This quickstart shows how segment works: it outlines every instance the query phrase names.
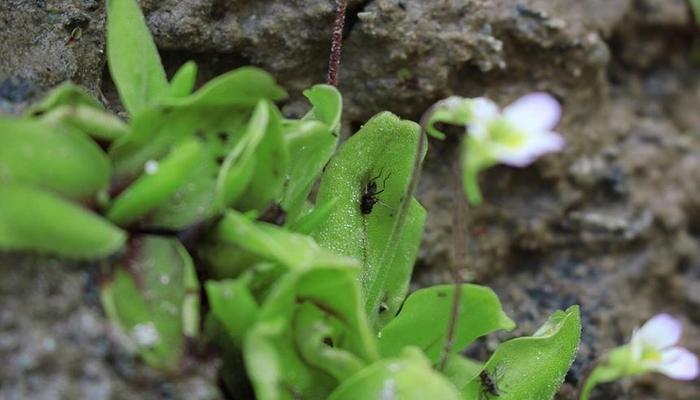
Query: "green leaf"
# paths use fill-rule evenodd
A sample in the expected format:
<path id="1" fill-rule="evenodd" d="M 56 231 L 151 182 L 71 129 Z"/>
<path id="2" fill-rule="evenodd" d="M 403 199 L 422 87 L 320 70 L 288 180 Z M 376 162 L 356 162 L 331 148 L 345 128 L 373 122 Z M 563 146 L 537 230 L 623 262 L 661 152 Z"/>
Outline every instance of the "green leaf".
<path id="1" fill-rule="evenodd" d="M 401 358 L 384 359 L 366 368 L 351 378 L 343 382 L 327 399 L 332 400 L 383 399 L 390 400 L 425 400 L 429 399 L 452 400 L 460 399 L 457 389 L 443 376 L 431 369 L 429 361 L 422 356 L 419 351 L 409 348 Z"/>
<path id="2" fill-rule="evenodd" d="M 52 89 L 41 101 L 28 109 L 25 115 L 30 116 L 38 116 L 63 106 L 87 106 L 94 109 L 103 110 L 104 108 L 99 102 L 85 91 L 82 87 L 78 86 L 71 82 L 65 82 Z"/>
<path id="3" fill-rule="evenodd" d="M 337 205 L 324 224 L 313 235 L 320 245 L 340 254 L 353 257 L 361 261 L 363 265 L 361 281 L 366 301 L 366 309 L 371 321 L 377 321 L 380 303 L 386 298 L 392 298 L 401 294 L 387 293 L 386 289 L 390 285 L 404 289 L 410 273 L 394 270 L 395 266 L 412 266 L 416 249 L 398 245 L 403 241 L 418 245 L 422 231 L 422 223 L 416 223 L 408 228 L 400 237 L 391 237 L 399 209 L 412 175 L 419 133 L 418 125 L 402 120 L 390 113 L 382 113 L 373 118 L 343 145 L 328 165 L 322 178 L 316 202 L 321 207 L 325 202 L 338 198 Z M 361 201 L 370 182 L 375 182 L 380 193 L 376 197 L 381 203 L 376 203 L 369 214 L 361 212 Z M 406 221 L 423 221 L 419 205 L 410 206 Z M 406 224 L 397 231 L 407 228 Z"/>
<path id="4" fill-rule="evenodd" d="M 195 86 L 197 71 L 197 64 L 193 61 L 188 61 L 180 67 L 173 77 L 170 83 L 170 89 L 169 96 L 176 98 L 182 98 L 191 94 Z"/>
<path id="5" fill-rule="evenodd" d="M 199 321 L 198 310 L 187 309 L 192 305 L 188 302 L 188 297 L 193 294 L 198 297 L 198 285 L 192 286 L 191 280 L 194 275 L 192 262 L 186 251 L 176 239 L 165 239 L 154 236 L 135 237 L 130 243 L 129 254 L 121 264 L 117 265 L 113 278 L 104 283 L 101 294 L 103 305 L 111 321 L 119 327 L 128 339 L 129 343 L 148 364 L 155 368 L 173 372 L 179 370 L 186 350 L 185 338 L 188 324 L 193 320 Z"/>
<path id="6" fill-rule="evenodd" d="M 302 359 L 311 366 L 322 370 L 341 382 L 349 378 L 366 366 L 365 362 L 359 357 L 352 353 L 335 347 L 335 340 L 345 334 L 341 321 L 330 322 L 323 311 L 316 305 L 309 303 L 305 303 L 300 305 L 295 312 L 294 323 L 295 346 L 298 350 Z M 356 311 L 361 312 L 360 304 L 358 300 Z"/>
<path id="7" fill-rule="evenodd" d="M 204 110 L 195 108 L 171 108 L 158 106 L 150 108 L 134 117 L 129 134 L 112 145 L 109 150 L 109 155 L 113 162 L 115 179 L 118 184 L 129 181 L 141 173 L 146 162 L 153 160 L 157 161 L 167 154 L 171 147 L 182 140 L 196 136 L 201 137 L 208 143 L 212 145 L 218 142 L 221 149 L 221 156 L 226 154 L 225 149 L 229 141 L 236 142 L 240 136 L 241 127 L 245 126 L 248 115 L 244 112 L 234 112 L 221 108 Z M 202 118 L 202 112 L 206 113 L 207 118 Z"/>
<path id="8" fill-rule="evenodd" d="M 164 203 L 154 208 L 141 222 L 144 227 L 174 231 L 182 231 L 215 215 L 214 202 L 216 177 L 219 165 L 204 152 L 196 163 L 186 174 L 182 183 Z"/>
<path id="9" fill-rule="evenodd" d="M 690 4 L 694 15 L 695 17 L 696 24 L 700 24 L 700 0 L 690 0 Z"/>
<path id="10" fill-rule="evenodd" d="M 235 208 L 242 211 L 255 210 L 262 212 L 269 208 L 273 202 L 281 197 L 285 182 L 287 178 L 290 158 L 288 146 L 282 135 L 281 124 L 282 117 L 278 109 L 271 102 L 264 102 L 264 106 L 268 108 L 269 117 L 264 135 L 260 140 L 255 149 L 255 167 L 245 192 L 235 201 Z"/>
<path id="11" fill-rule="evenodd" d="M 110 72 L 125 107 L 132 116 L 138 113 L 168 94 L 169 87 L 159 55 L 142 13 L 136 0 L 107 0 L 107 56 Z"/>
<path id="12" fill-rule="evenodd" d="M 41 116 L 40 120 L 47 125 L 56 129 L 64 126 L 79 130 L 93 137 L 98 140 L 107 141 L 113 141 L 126 136 L 129 131 L 128 126 L 117 117 L 100 109 L 84 105 L 78 105 L 74 106 L 61 106 Z"/>
<path id="13" fill-rule="evenodd" d="M 580 318 L 578 306 L 572 306 L 568 310 L 555 312 L 546 323 L 533 336 L 513 339 L 501 344 L 486 364 L 485 370 L 496 383 L 500 393 L 499 400 L 545 400 L 553 398 L 575 358 L 579 343 L 581 330 Z M 480 378 L 476 377 L 467 387 L 463 393 L 466 398 L 477 399 L 482 390 Z"/>
<path id="14" fill-rule="evenodd" d="M 357 277 L 359 269 L 355 260 L 334 255 L 322 249 L 308 237 L 292 233 L 275 225 L 252 221 L 247 216 L 230 210 L 207 241 L 227 246 L 230 257 L 221 257 L 231 263 L 231 269 L 238 269 L 239 282 L 245 282 L 258 303 L 262 304 L 255 325 L 247 331 L 243 346 L 247 369 L 259 399 L 293 398 L 292 391 L 305 398 L 324 398 L 337 384 L 337 380 L 350 375 L 368 362 L 377 358 L 376 342 L 363 312 Z M 239 337 L 245 323 L 239 323 L 228 329 L 231 337 Z M 241 260 L 241 253 L 251 257 L 250 266 L 241 272 L 241 263 L 230 260 Z M 201 251 L 207 255 L 212 248 L 205 248 Z M 240 306 L 244 310 L 252 307 Z M 334 343 L 329 349 L 328 342 Z"/>
<path id="15" fill-rule="evenodd" d="M 406 299 L 413 270 L 422 237 L 427 215 L 426 210 L 413 198 L 404 224 L 400 232 L 395 256 L 392 260 L 388 271 L 391 271 L 391 275 L 387 277 L 383 286 L 376 286 L 377 292 L 372 291 L 372 297 L 379 300 L 378 308 L 374 310 L 377 323 L 375 327 L 379 329 L 391 321 L 396 315 Z"/>
<path id="16" fill-rule="evenodd" d="M 221 153 L 216 156 L 225 157 L 240 140 L 251 113 L 259 101 L 280 99 L 284 93 L 266 73 L 254 68 L 242 68 L 216 78 L 192 95 L 180 98 L 169 97 L 159 102 L 169 104 L 152 106 L 133 116 L 133 121 L 130 134 L 116 142 L 110 149 L 109 153 L 114 165 L 117 182 L 127 181 L 139 173 L 147 161 L 160 159 L 173 144 L 189 136 L 198 135 L 211 142 L 221 142 Z M 279 156 L 267 167 L 261 168 L 259 173 L 265 177 L 274 171 L 281 174 L 274 179 L 275 184 L 262 192 L 266 195 L 270 192 L 279 194 L 284 177 L 288 157 L 281 133 L 275 131 L 280 118 L 279 113 L 274 106 L 270 104 L 270 131 L 262 141 L 260 152 L 262 158 L 268 161 L 269 156 Z"/>
<path id="17" fill-rule="evenodd" d="M 257 302 L 243 280 L 224 280 L 222 281 L 208 281 L 205 286 L 208 299 L 212 314 L 221 325 L 236 347 L 240 348 L 246 333 L 257 319 L 259 308 Z"/>
<path id="18" fill-rule="evenodd" d="M 343 257 L 328 255 L 324 257 L 318 257 L 309 271 L 300 274 L 296 290 L 296 299 L 314 306 L 328 316 L 335 317 L 341 325 L 339 336 L 333 342 L 333 347 L 339 349 L 347 349 L 363 361 L 374 361 L 379 358 L 377 348 L 376 337 L 370 329 L 367 319 L 362 310 L 361 293 L 356 280 L 359 269 L 356 263 Z M 270 306 L 266 311 L 271 311 L 266 316 L 274 316 L 274 307 Z"/>
<path id="19" fill-rule="evenodd" d="M 47 126 L 56 127 L 63 124 L 83 132 L 99 140 L 112 141 L 124 136 L 128 133 L 128 126 L 118 118 L 105 110 L 102 105 L 82 88 L 69 81 L 56 87 L 39 103 L 30 108 L 25 115 L 39 117 Z"/>
<path id="20" fill-rule="evenodd" d="M 169 97 L 162 102 L 171 106 L 190 106 L 202 108 L 223 107 L 238 109 L 250 109 L 256 106 L 259 101 L 263 100 L 278 101 L 284 99 L 287 95 L 283 88 L 278 86 L 272 76 L 260 69 L 253 67 L 243 67 L 222 75 L 212 80 L 191 96 L 180 98 Z"/>
<path id="21" fill-rule="evenodd" d="M 321 248 L 308 236 L 293 233 L 272 224 L 250 221 L 246 216 L 230 209 L 213 231 L 210 241 L 226 248 L 226 254 L 230 255 L 229 260 L 241 259 L 236 253 L 247 253 L 251 259 L 250 265 L 262 261 L 274 262 L 290 269 L 305 269 L 317 262 L 327 259 L 335 259 L 337 258 Z M 241 268 L 240 263 L 231 262 L 230 267 L 234 269 Z M 204 248 L 204 255 L 212 249 Z"/>
<path id="22" fill-rule="evenodd" d="M 399 314 L 381 331 L 379 340 L 381 352 L 384 357 L 396 357 L 406 346 L 418 346 L 434 364 L 438 362 L 446 339 L 455 289 L 455 285 L 442 285 L 418 290 L 408 297 Z M 459 352 L 478 338 L 498 330 L 512 330 L 516 325 L 502 310 L 501 305 L 495 293 L 490 288 L 469 284 L 461 285 L 461 300 L 458 318 L 453 341 L 453 352 Z"/>
<path id="23" fill-rule="evenodd" d="M 182 312 L 183 333 L 188 337 L 195 338 L 199 337 L 201 323 L 200 318 L 200 284 L 194 266 L 188 253 L 184 253 L 183 258 L 186 262 L 183 285 L 185 293 L 183 301 Z"/>
<path id="24" fill-rule="evenodd" d="M 326 125 L 315 121 L 306 121 L 297 124 L 284 136 L 288 144 L 291 162 L 283 195 L 280 203 L 283 209 L 287 211 L 288 221 L 293 222 L 297 220 L 309 195 L 314 184 L 336 149 L 338 138 L 334 136 Z"/>
<path id="25" fill-rule="evenodd" d="M 317 258 L 306 268 L 289 272 L 279 280 L 263 305 L 258 321 L 248 333 L 244 342 L 244 354 L 247 370 L 259 399 L 325 398 L 338 383 L 337 378 L 346 375 L 377 359 L 376 344 L 362 309 L 360 292 L 356 279 L 358 271 L 357 264 L 348 259 L 329 256 L 325 258 Z"/>
<path id="26" fill-rule="evenodd" d="M 34 185 L 76 200 L 90 200 L 98 191 L 108 188 L 110 179 L 110 167 L 108 158 L 95 143 L 82 133 L 65 127 L 52 128 L 40 122 L 23 119 L 7 118 L 0 118 L 0 183 L 15 182 Z"/>
<path id="27" fill-rule="evenodd" d="M 219 146 L 210 139 L 203 143 L 203 148 L 199 159 L 183 178 L 183 182 L 164 203 L 156 207 L 141 220 L 141 225 L 150 229 L 172 231 L 184 231 L 205 222 L 216 214 L 216 210 L 214 206 L 216 187 L 216 180 L 220 166 L 216 159 L 220 151 Z"/>
<path id="28" fill-rule="evenodd" d="M 303 92 L 313 106 L 312 110 L 300 121 L 287 122 L 284 135 L 289 148 L 291 162 L 282 198 L 279 203 L 287 213 L 287 223 L 295 223 L 303 212 L 310 193 L 319 176 L 335 151 L 338 141 L 342 108 L 342 98 L 339 91 L 335 87 L 327 85 L 317 85 Z"/>
<path id="29" fill-rule="evenodd" d="M 449 356 L 444 370 L 444 374 L 457 388 L 460 392 L 464 392 L 468 384 L 477 377 L 483 370 L 484 366 L 483 364 L 468 358 L 462 356 L 458 354 L 454 354 Z M 473 400 L 480 400 L 482 399 L 475 398 Z M 467 399 L 467 396 L 462 398 Z"/>
<path id="30" fill-rule="evenodd" d="M 173 148 L 172 153 L 161 162 L 153 164 L 154 171 L 148 172 L 137 180 L 118 197 L 114 201 L 107 213 L 107 218 L 120 225 L 129 225 L 158 206 L 164 204 L 177 189 L 182 186 L 188 174 L 195 165 L 205 156 L 201 144 L 195 139 L 191 139 Z"/>
<path id="31" fill-rule="evenodd" d="M 339 91 L 334 86 L 322 84 L 316 85 L 311 88 L 304 91 L 304 95 L 314 107 L 304 118 L 304 120 L 316 120 L 324 123 L 335 136 L 338 136 L 340 129 L 340 125 L 342 113 L 342 97 Z"/>
<path id="32" fill-rule="evenodd" d="M 256 155 L 258 147 L 270 124 L 270 107 L 262 100 L 254 110 L 245 132 L 239 141 L 234 145 L 224 161 L 218 175 L 216 183 L 216 204 L 218 209 L 223 210 L 238 199 L 245 192 L 253 178 L 256 162 Z"/>
<path id="33" fill-rule="evenodd" d="M 338 200 L 336 199 L 332 199 L 319 206 L 314 208 L 302 216 L 296 219 L 293 223 L 289 224 L 288 228 L 290 231 L 308 235 L 312 235 L 328 218 L 333 211 Z"/>
<path id="34" fill-rule="evenodd" d="M 125 233 L 93 213 L 45 191 L 27 186 L 3 182 L 0 186 L 0 251 L 28 251 L 54 254 L 70 258 L 85 259 L 98 259 L 106 257 L 118 251 L 126 241 Z"/>

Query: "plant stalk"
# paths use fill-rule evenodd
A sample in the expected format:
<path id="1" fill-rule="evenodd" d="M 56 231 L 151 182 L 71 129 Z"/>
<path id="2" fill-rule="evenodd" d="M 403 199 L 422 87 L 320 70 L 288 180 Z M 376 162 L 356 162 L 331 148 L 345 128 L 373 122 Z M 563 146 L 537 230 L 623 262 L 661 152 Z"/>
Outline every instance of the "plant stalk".
<path id="1" fill-rule="evenodd" d="M 443 346 L 441 357 L 438 368 L 441 372 L 445 369 L 454 345 L 454 340 L 459 319 L 462 298 L 462 280 L 461 271 L 466 267 L 467 253 L 465 244 L 467 239 L 466 225 L 467 226 L 466 216 L 468 204 L 465 197 L 461 179 L 462 152 L 460 145 L 457 150 L 459 154 L 455 161 L 453 177 L 453 190 L 456 216 L 453 228 L 454 249 L 453 256 L 453 269 L 454 291 L 446 339 Z"/>
<path id="2" fill-rule="evenodd" d="M 343 34 L 345 23 L 347 4 L 347 0 L 337 0 L 336 16 L 332 36 L 332 43 L 329 63 L 327 80 L 328 84 L 337 87 L 338 85 L 338 78 L 340 66 L 343 40 Z"/>

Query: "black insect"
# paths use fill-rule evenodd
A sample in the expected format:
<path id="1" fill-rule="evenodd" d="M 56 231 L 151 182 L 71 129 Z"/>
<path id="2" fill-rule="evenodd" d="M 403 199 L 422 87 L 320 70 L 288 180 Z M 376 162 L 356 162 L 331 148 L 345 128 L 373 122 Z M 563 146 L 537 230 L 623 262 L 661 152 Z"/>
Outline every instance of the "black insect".
<path id="1" fill-rule="evenodd" d="M 498 397 L 504 392 L 499 388 L 498 383 L 501 377 L 499 372 L 498 367 L 494 375 L 489 374 L 486 370 L 482 371 L 479 376 L 481 383 L 481 390 L 479 400 L 487 400 L 492 397 Z"/>
<path id="2" fill-rule="evenodd" d="M 391 174 L 390 172 L 384 179 L 381 190 L 378 190 L 378 186 L 376 180 L 380 178 L 383 172 L 383 169 L 377 176 L 370 179 L 367 183 L 363 194 L 360 200 L 360 209 L 362 213 L 366 215 L 371 213 L 373 209 L 374 205 L 380 202 L 378 195 L 384 192 L 387 180 L 388 180 Z"/>

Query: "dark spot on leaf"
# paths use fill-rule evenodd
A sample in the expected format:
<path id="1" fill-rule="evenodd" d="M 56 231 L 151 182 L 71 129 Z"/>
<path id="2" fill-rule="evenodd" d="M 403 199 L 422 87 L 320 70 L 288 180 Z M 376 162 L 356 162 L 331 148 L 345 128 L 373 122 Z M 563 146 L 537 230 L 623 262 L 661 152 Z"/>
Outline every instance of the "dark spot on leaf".
<path id="1" fill-rule="evenodd" d="M 447 293 L 443 292 L 439 292 L 437 293 L 438 297 L 443 298 L 447 297 Z"/>
<path id="2" fill-rule="evenodd" d="M 286 221 L 287 213 L 278 203 L 273 203 L 259 218 L 258 216 L 258 221 L 266 222 L 274 224 L 278 226 L 283 226 Z"/>
<path id="3" fill-rule="evenodd" d="M 333 347 L 334 346 L 332 338 L 327 336 L 323 338 L 323 343 L 328 346 L 331 347 Z"/>

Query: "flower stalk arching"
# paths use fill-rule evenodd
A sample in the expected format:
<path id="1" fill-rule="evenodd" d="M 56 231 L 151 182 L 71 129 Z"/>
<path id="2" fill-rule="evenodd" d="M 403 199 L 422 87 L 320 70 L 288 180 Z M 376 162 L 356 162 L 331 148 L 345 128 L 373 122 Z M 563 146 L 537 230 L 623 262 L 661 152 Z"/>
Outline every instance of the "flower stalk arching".
<path id="1" fill-rule="evenodd" d="M 550 95 L 543 93 L 534 93 L 523 97 L 501 111 L 494 102 L 486 98 L 466 99 L 458 97 L 451 97 L 438 102 L 429 109 L 421 119 L 421 130 L 441 139 L 446 136 L 432 125 L 436 122 L 441 122 L 465 127 L 465 134 L 460 143 L 457 161 L 461 169 L 461 182 L 456 185 L 455 193 L 456 213 L 454 231 L 454 253 L 453 270 L 455 289 L 445 340 L 438 369 L 444 370 L 452 350 L 461 304 L 461 270 L 466 267 L 466 214 L 467 204 L 480 205 L 482 201 L 482 195 L 478 183 L 479 172 L 500 163 L 518 167 L 524 167 L 535 161 L 538 157 L 547 153 L 561 150 L 564 144 L 563 138 L 552 130 L 559 121 L 561 110 L 559 103 Z"/>

